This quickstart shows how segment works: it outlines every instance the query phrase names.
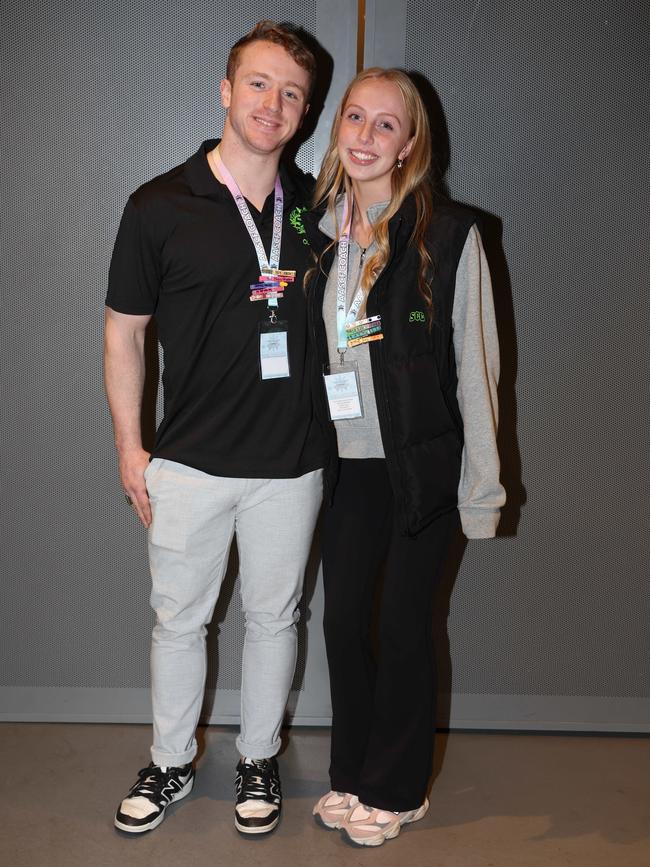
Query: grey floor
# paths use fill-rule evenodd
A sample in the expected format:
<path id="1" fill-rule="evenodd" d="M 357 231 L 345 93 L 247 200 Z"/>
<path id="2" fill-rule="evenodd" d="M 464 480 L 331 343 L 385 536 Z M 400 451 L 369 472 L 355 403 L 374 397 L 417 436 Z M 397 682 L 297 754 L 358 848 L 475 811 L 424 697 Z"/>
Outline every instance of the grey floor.
<path id="1" fill-rule="evenodd" d="M 163 824 L 153 832 L 132 839 L 112 829 L 112 811 L 147 758 L 150 732 L 144 725 L 0 724 L 0 756 L 2 763 L 0 857 L 1 867 L 199 867 L 247 867 L 254 864 L 263 867 L 353 867 L 372 864 L 376 867 L 592 867 L 650 867 L 650 738 L 455 733 L 438 736 L 436 777 L 428 816 L 379 849 L 361 850 L 347 846 L 337 832 L 322 831 L 311 819 L 311 805 L 327 787 L 328 730 L 292 728 L 281 761 L 285 814 L 278 830 L 264 839 L 242 839 L 232 827 L 232 786 L 235 730 L 213 726 L 200 729 L 201 748 L 196 787 L 188 799 L 170 808 Z"/>

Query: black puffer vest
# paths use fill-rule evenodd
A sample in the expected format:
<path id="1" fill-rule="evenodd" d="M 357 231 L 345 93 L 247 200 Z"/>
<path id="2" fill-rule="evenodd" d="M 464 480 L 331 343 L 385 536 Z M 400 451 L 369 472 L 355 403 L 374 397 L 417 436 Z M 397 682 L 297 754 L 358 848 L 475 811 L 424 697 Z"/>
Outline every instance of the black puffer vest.
<path id="1" fill-rule="evenodd" d="M 389 223 L 390 258 L 368 295 L 367 315 L 380 314 L 385 339 L 369 343 L 372 373 L 382 439 L 395 500 L 395 516 L 404 535 L 414 536 L 437 517 L 456 508 L 463 442 L 462 420 L 457 401 L 457 376 L 452 334 L 452 318 L 456 271 L 468 233 L 477 218 L 474 212 L 453 204 L 437 205 L 426 236 L 435 269 L 432 283 L 433 325 L 428 329 L 425 304 L 417 289 L 419 262 L 418 248 L 410 243 L 415 220 L 415 204 L 410 197 Z M 322 306 L 327 276 L 334 260 L 334 247 L 323 256 L 322 267 L 307 288 L 310 332 L 316 348 L 313 372 L 316 410 L 327 434 L 329 449 L 325 470 L 326 494 L 332 492 L 337 472 L 336 435 L 328 414 L 322 375 L 323 368 L 329 361 Z M 304 222 L 314 252 L 318 257 L 330 241 L 317 227 L 323 211 L 304 214 Z"/>

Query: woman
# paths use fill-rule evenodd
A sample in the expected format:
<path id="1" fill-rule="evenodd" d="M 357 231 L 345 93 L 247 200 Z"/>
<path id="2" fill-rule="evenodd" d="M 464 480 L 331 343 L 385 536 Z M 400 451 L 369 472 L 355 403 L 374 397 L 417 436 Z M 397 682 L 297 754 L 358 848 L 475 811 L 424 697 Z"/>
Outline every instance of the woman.
<path id="1" fill-rule="evenodd" d="M 428 807 L 426 792 L 431 771 L 435 721 L 435 676 L 431 631 L 433 595 L 459 516 L 467 538 L 494 537 L 503 501 L 496 444 L 498 350 L 489 272 L 473 212 L 448 203 L 434 203 L 429 177 L 431 142 L 425 109 L 413 82 L 400 70 L 369 69 L 355 77 L 342 99 L 317 185 L 315 211 L 305 219 L 318 262 L 308 283 L 311 326 L 319 361 L 318 407 L 330 433 L 331 452 L 326 475 L 330 496 L 324 517 L 322 547 L 325 594 L 325 630 L 333 708 L 330 778 L 332 789 L 314 806 L 315 817 L 328 828 L 341 828 L 350 842 L 373 847 L 398 834 L 402 825 L 421 819 Z M 378 612 L 378 654 L 372 653 L 371 630 L 375 590 L 382 575 L 383 584 Z"/>

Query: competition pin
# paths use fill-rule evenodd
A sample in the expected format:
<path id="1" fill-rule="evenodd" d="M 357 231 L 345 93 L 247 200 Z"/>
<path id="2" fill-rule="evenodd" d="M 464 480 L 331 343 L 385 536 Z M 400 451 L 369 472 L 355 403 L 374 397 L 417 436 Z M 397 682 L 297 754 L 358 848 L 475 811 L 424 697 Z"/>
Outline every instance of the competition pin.
<path id="1" fill-rule="evenodd" d="M 250 285 L 251 292 L 262 291 L 270 291 L 274 289 L 280 289 L 281 285 L 279 281 L 273 282 L 263 282 L 251 284 Z"/>
<path id="2" fill-rule="evenodd" d="M 358 329 L 352 330 L 347 332 L 348 345 L 351 340 L 358 338 L 370 336 L 381 332 L 381 326 L 374 326 L 374 327 Z"/>
<path id="3" fill-rule="evenodd" d="M 348 340 L 348 347 L 351 348 L 358 345 L 383 339 L 384 335 L 380 333 L 379 334 L 375 334 L 365 337 L 356 338 Z"/>
<path id="4" fill-rule="evenodd" d="M 262 281 L 261 285 L 269 286 L 278 285 L 285 288 L 290 284 L 285 280 L 279 280 L 276 278 L 263 275 L 259 278 Z"/>
<path id="5" fill-rule="evenodd" d="M 379 322 L 362 324 L 360 325 L 354 322 L 346 325 L 346 332 L 349 336 L 354 333 L 364 333 L 375 332 L 381 329 L 381 325 Z"/>
<path id="6" fill-rule="evenodd" d="M 347 346 L 350 347 L 356 346 L 364 343 L 383 339 L 383 335 L 381 327 L 381 315 L 373 316 L 347 323 L 345 327 L 346 328 Z"/>
<path id="7" fill-rule="evenodd" d="M 284 287 L 288 286 L 289 282 L 288 278 L 280 277 L 276 275 L 271 275 L 263 274 L 259 276 L 262 283 L 274 283 L 278 282 Z"/>
<path id="8" fill-rule="evenodd" d="M 381 320 L 381 314 L 376 315 L 353 321 L 348 327 L 353 327 L 369 324 L 379 323 Z"/>
<path id="9" fill-rule="evenodd" d="M 284 298 L 284 293 L 280 291 L 274 290 L 259 292 L 253 292 L 250 297 L 250 301 L 256 301 L 273 299 Z"/>
<path id="10" fill-rule="evenodd" d="M 285 281 L 290 282 L 294 282 L 296 274 L 296 270 L 291 270 L 275 268 L 269 268 L 261 268 L 261 279 L 263 280 L 267 278 L 280 278 Z"/>

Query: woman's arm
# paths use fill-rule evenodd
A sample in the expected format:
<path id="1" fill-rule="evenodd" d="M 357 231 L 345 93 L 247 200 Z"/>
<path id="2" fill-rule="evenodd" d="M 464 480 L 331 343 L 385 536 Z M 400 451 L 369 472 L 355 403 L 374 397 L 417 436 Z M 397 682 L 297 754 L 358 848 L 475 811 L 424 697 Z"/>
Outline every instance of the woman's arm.
<path id="1" fill-rule="evenodd" d="M 464 534 L 469 538 L 489 538 L 494 536 L 506 495 L 499 479 L 500 468 L 497 447 L 499 350 L 489 268 L 478 230 L 473 225 L 469 232 L 457 270 L 454 305 L 452 315 L 454 347 L 458 377 L 457 397 L 464 425 L 464 443 L 458 497 L 458 506 Z"/>

